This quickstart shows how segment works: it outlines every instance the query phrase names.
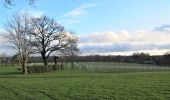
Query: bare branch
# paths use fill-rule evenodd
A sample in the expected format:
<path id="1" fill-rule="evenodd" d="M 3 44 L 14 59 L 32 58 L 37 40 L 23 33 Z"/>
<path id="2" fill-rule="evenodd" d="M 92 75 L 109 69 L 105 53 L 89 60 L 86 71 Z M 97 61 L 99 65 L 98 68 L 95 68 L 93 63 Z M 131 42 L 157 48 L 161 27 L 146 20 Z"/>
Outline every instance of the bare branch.
<path id="1" fill-rule="evenodd" d="M 14 5 L 13 1 L 15 0 L 3 0 L 4 2 L 4 6 L 8 8 L 13 5 Z M 34 4 L 36 0 L 27 0 L 29 4 L 30 5 L 34 5 Z"/>

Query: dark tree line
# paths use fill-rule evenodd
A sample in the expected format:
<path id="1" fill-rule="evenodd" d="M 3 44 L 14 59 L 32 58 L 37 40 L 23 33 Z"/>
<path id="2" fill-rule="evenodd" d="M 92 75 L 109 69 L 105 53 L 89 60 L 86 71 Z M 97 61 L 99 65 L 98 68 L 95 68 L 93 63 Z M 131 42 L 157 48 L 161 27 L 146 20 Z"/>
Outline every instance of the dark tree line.
<path id="1" fill-rule="evenodd" d="M 71 61 L 78 62 L 115 62 L 130 63 L 147 64 L 153 64 L 161 66 L 170 66 L 170 53 L 167 53 L 163 55 L 153 56 L 147 55 L 149 54 L 140 53 L 136 53 L 130 56 L 105 56 L 97 55 L 81 56 L 76 56 L 72 58 L 69 56 L 65 56 L 65 61 L 68 62 L 73 62 Z M 28 61 L 28 63 L 41 63 L 44 61 L 40 58 L 42 57 L 36 56 L 38 57 L 30 57 Z M 48 62 L 53 62 L 54 64 L 54 57 L 52 56 L 50 56 L 48 60 Z M 4 62 L 5 63 L 9 63 L 9 58 L 11 57 L 6 57 L 4 58 L 3 56 Z M 15 64 L 16 62 L 17 64 L 18 60 L 15 60 L 13 59 L 10 61 L 14 60 Z M 61 59 L 59 59 L 58 62 L 61 62 Z"/>
<path id="2" fill-rule="evenodd" d="M 72 61 L 77 62 L 115 62 L 130 63 L 146 64 L 154 64 L 163 66 L 164 65 L 168 65 L 169 67 L 170 63 L 170 53 L 167 53 L 163 55 L 153 56 L 148 55 L 150 54 L 140 53 L 134 53 L 133 55 L 129 56 L 105 56 L 97 55 L 81 56 L 76 56 L 72 58 L 68 56 L 65 56 L 66 60 L 64 61 L 68 62 Z M 41 62 L 43 61 L 38 58 L 40 57 L 31 57 L 29 61 L 31 64 L 31 62 L 35 63 L 37 62 Z M 50 62 L 54 62 L 53 57 L 51 57 L 47 60 Z"/>

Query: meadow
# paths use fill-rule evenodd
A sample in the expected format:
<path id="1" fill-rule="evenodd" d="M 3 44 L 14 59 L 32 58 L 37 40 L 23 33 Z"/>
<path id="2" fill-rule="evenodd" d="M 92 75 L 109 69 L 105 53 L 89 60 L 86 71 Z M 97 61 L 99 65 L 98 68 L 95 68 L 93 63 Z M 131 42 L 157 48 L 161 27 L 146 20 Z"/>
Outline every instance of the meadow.
<path id="1" fill-rule="evenodd" d="M 170 73 L 169 68 L 165 66 L 161 67 L 153 65 L 127 64 L 123 63 L 110 63 L 104 62 L 106 63 L 97 62 L 99 63 L 93 62 L 75 63 L 74 70 L 70 69 L 70 64 L 67 63 L 65 66 L 65 70 L 47 73 L 32 74 L 28 75 L 23 75 L 21 72 L 17 71 L 16 67 L 0 67 L 0 100 L 170 100 Z"/>

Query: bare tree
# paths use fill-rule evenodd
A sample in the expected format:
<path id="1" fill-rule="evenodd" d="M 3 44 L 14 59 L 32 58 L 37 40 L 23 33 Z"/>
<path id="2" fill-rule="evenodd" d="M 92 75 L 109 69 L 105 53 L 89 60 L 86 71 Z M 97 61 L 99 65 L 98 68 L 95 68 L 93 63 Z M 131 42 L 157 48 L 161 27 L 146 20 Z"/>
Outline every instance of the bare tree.
<path id="1" fill-rule="evenodd" d="M 27 13 L 16 13 L 12 18 L 7 24 L 7 26 L 6 31 L 4 35 L 6 40 L 7 40 L 9 47 L 10 47 L 17 50 L 18 53 L 20 58 L 20 62 L 23 70 L 23 73 L 27 74 L 27 64 L 28 58 L 31 52 L 31 47 L 29 43 L 30 35 L 29 37 L 31 27 L 30 22 L 30 18 Z"/>
<path id="2" fill-rule="evenodd" d="M 47 16 L 43 16 L 39 18 L 36 18 L 32 19 L 32 27 L 33 25 L 32 34 L 31 32 L 32 37 L 30 42 L 34 49 L 40 53 L 41 53 L 42 58 L 45 66 L 48 66 L 48 58 L 52 52 L 57 51 L 55 50 L 60 50 L 64 49 L 68 46 L 69 42 L 69 38 L 70 38 L 65 31 L 63 26 L 59 25 L 54 19 L 48 18 Z"/>
<path id="3" fill-rule="evenodd" d="M 69 61 L 71 62 L 72 70 L 73 68 L 74 61 L 75 57 L 79 54 L 79 49 L 77 45 L 78 39 L 78 37 L 76 37 L 74 32 L 70 32 L 70 34 L 72 38 L 68 38 L 70 39 L 68 40 L 69 42 L 68 46 L 63 50 L 60 51 L 61 55 L 69 57 Z"/>

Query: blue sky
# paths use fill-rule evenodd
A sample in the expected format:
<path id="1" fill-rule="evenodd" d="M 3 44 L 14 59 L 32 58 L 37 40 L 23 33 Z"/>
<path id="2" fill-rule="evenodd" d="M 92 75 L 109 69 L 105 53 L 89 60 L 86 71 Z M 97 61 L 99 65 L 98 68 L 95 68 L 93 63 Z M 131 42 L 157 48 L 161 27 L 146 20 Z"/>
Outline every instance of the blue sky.
<path id="1" fill-rule="evenodd" d="M 78 33 L 89 33 L 99 31 L 106 31 L 110 30 L 117 31 L 124 29 L 132 31 L 134 30 L 143 29 L 149 29 L 154 27 L 159 26 L 162 24 L 169 24 L 170 22 L 170 0 L 59 0 L 50 0 L 53 2 L 49 2 L 49 0 L 37 0 L 35 6 L 36 7 L 30 7 L 25 1 L 27 0 L 14 0 L 15 6 L 13 6 L 9 9 L 5 8 L 2 6 L 0 6 L 1 11 L 0 16 L 0 22 L 1 28 L 7 19 L 5 18 L 10 18 L 11 14 L 17 12 L 15 11 L 26 10 L 35 12 L 42 14 L 42 13 L 54 18 L 62 24 L 67 28 L 75 31 Z M 68 17 L 63 15 L 82 6 L 86 6 L 90 5 L 90 6 L 85 8 L 80 9 L 83 13 L 73 16 L 71 16 L 75 18 L 71 18 L 68 14 Z M 1 5 L 2 5 L 2 0 L 1 1 Z"/>
<path id="2" fill-rule="evenodd" d="M 40 16 L 44 14 L 56 19 L 59 23 L 63 25 L 69 30 L 75 31 L 80 38 L 80 48 L 86 48 L 84 51 L 92 45 L 96 46 L 96 48 L 100 46 L 100 48 L 107 48 L 106 46 L 110 46 L 108 48 L 115 46 L 120 45 L 116 49 L 112 48 L 109 52 L 119 52 L 119 47 L 128 44 L 124 47 L 129 47 L 128 51 L 140 50 L 141 49 L 132 49 L 132 47 L 138 48 L 142 48 L 141 50 L 154 50 L 158 49 L 165 50 L 169 49 L 170 40 L 168 42 L 170 32 L 169 28 L 170 22 L 170 0 L 37 0 L 34 6 L 30 6 L 25 0 L 14 0 L 15 5 L 8 9 L 1 5 L 3 4 L 2 0 L 0 2 L 1 6 L 0 7 L 1 12 L 0 13 L 0 29 L 3 29 L 4 24 L 8 18 L 9 20 L 12 14 L 18 11 L 26 11 L 30 12 L 33 16 Z M 153 39 L 149 40 L 149 35 L 158 35 L 163 38 L 157 39 Z M 145 33 L 145 36 L 141 36 L 140 33 Z M 130 41 L 136 38 L 135 43 Z M 152 49 L 148 49 L 148 46 L 152 46 Z M 95 40 L 90 37 L 94 35 Z M 139 41 L 142 38 L 143 39 L 141 44 Z M 123 51 L 127 53 L 127 48 Z M 101 47 L 102 43 L 105 47 Z M 166 49 L 161 46 L 166 46 Z M 91 50 L 95 52 L 96 49 Z M 158 30 L 159 28 L 159 32 L 154 30 Z M 99 45 L 99 41 L 103 41 L 100 43 Z M 106 51 L 105 49 L 101 52 Z M 100 37 L 105 37 L 104 39 Z M 167 42 L 162 42 L 165 40 Z M 158 45 L 154 47 L 153 45 Z M 106 37 L 112 37 L 111 38 Z"/>

